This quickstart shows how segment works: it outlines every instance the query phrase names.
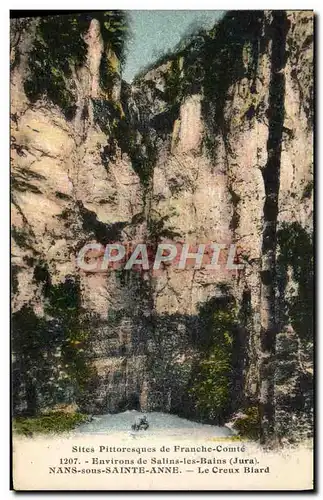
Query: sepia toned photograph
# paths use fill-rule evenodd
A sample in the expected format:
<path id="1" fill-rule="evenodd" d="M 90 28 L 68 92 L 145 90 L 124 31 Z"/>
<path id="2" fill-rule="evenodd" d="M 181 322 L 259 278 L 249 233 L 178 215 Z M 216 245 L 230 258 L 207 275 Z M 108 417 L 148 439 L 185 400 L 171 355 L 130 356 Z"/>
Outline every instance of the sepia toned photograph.
<path id="1" fill-rule="evenodd" d="M 11 322 L 12 488 L 19 491 L 69 490 L 196 491 L 313 490 L 314 378 L 314 157 L 314 12 L 309 10 L 136 10 L 20 12 L 10 11 Z"/>

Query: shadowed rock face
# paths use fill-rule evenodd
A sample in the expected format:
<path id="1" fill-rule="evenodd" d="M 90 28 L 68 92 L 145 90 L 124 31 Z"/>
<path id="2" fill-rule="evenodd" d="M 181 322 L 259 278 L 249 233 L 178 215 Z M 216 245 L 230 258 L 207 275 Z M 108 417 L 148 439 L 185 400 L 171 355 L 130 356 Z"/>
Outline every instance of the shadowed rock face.
<path id="1" fill-rule="evenodd" d="M 159 66 L 153 67 L 130 86 L 120 80 L 118 59 L 100 31 L 100 22 L 94 15 L 78 34 L 84 45 L 84 57 L 81 62 L 71 60 L 64 81 L 74 103 L 69 112 L 50 98 L 51 93 L 44 89 L 31 99 L 26 83 L 32 81 L 42 88 L 31 57 L 41 32 L 38 19 L 12 21 L 11 128 L 12 152 L 12 309 L 13 309 L 14 406 L 17 413 L 28 411 L 30 414 L 62 403 L 76 402 L 84 410 L 96 414 L 132 410 L 173 412 L 198 419 L 221 422 L 238 410 L 258 405 L 265 430 L 282 436 L 293 433 L 294 438 L 311 432 L 312 330 L 310 294 L 312 293 L 312 114 L 313 15 L 309 12 L 229 12 L 214 31 L 202 34 L 197 45 L 194 40 L 181 52 Z M 245 266 L 242 272 L 229 272 L 222 268 L 210 273 L 205 268 L 180 270 L 168 265 L 156 277 L 151 272 L 112 271 L 105 273 L 86 273 L 76 267 L 76 254 L 85 243 L 149 242 L 153 247 L 164 241 L 186 242 L 192 245 L 212 242 L 238 245 L 240 260 Z M 214 313 L 232 314 L 232 339 L 228 353 L 229 371 L 224 384 L 227 392 L 222 414 L 205 408 L 197 384 L 202 383 L 203 360 L 215 359 L 221 342 L 213 322 Z M 74 282 L 73 292 L 69 292 L 56 301 L 67 282 Z M 103 86 L 102 67 L 110 70 L 108 83 Z M 73 293 L 79 299 L 66 306 L 68 293 Z M 301 419 L 302 429 L 293 424 Z"/>

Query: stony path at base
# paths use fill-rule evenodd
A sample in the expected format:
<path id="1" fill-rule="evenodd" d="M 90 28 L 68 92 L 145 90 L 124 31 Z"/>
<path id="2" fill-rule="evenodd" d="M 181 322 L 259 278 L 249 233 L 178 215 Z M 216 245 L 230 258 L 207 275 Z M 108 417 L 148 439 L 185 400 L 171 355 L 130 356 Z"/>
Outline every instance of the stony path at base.
<path id="1" fill-rule="evenodd" d="M 110 434 L 124 432 L 134 435 L 143 436 L 160 435 L 177 436 L 214 437 L 229 436 L 234 434 L 229 428 L 212 425 L 198 423 L 173 415 L 160 412 L 142 413 L 134 410 L 116 414 L 109 414 L 94 416 L 92 421 L 81 425 L 76 429 L 76 433 L 93 434 Z M 134 431 L 130 428 L 135 422 L 139 422 L 143 416 L 146 416 L 150 427 L 146 430 Z"/>

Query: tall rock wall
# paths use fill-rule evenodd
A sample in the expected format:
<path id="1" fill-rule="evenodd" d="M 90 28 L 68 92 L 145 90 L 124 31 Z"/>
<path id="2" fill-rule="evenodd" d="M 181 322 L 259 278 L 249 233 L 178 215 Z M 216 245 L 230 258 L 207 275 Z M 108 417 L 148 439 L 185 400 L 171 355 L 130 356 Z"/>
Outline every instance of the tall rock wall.
<path id="1" fill-rule="evenodd" d="M 133 408 L 171 411 L 211 421 L 223 421 L 239 410 L 256 409 L 266 434 L 272 427 L 280 435 L 310 433 L 312 401 L 312 354 L 311 279 L 313 201 L 312 140 L 313 16 L 311 12 L 255 12 L 229 12 L 213 30 L 197 34 L 185 48 L 155 65 L 131 84 L 120 83 L 119 72 L 103 86 L 102 60 L 115 62 L 115 55 L 101 34 L 100 19 L 92 18 L 81 35 L 85 45 L 82 63 L 72 64 L 65 81 L 74 102 L 71 116 L 45 92 L 32 99 L 26 81 L 37 79 L 31 57 L 40 32 L 37 20 L 12 24 L 12 145 L 13 327 L 16 382 L 16 411 L 44 408 L 71 399 L 92 414 Z M 241 271 L 226 270 L 224 264 L 216 272 L 190 265 L 182 270 L 167 264 L 159 272 L 114 270 L 107 273 L 88 273 L 77 268 L 76 253 L 87 242 L 107 243 L 146 242 L 154 249 L 162 242 L 188 243 L 195 250 L 199 244 L 236 244 Z M 20 348 L 27 317 L 32 328 L 48 331 L 42 355 L 26 354 Z M 64 310 L 53 300 L 64 288 L 64 283 L 72 283 L 79 299 L 72 312 L 78 318 L 71 326 Z M 212 389 L 207 388 L 210 362 L 214 369 Z M 80 365 L 86 373 L 86 384 L 80 376 Z"/>

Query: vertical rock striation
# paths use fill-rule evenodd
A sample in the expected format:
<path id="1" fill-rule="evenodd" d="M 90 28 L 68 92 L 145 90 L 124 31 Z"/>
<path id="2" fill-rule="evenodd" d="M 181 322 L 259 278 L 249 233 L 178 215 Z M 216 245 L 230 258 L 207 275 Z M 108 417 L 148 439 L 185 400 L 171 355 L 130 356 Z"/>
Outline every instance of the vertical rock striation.
<path id="1" fill-rule="evenodd" d="M 59 403 L 76 401 L 83 409 L 93 413 L 114 412 L 132 408 L 174 412 L 194 418 L 222 422 L 238 410 L 251 411 L 260 419 L 264 442 L 276 437 L 300 438 L 310 434 L 313 402 L 312 267 L 313 173 L 312 169 L 313 91 L 313 14 L 307 11 L 228 12 L 211 31 L 200 31 L 183 47 L 146 70 L 130 85 L 121 81 L 118 48 L 103 31 L 102 14 L 65 19 L 71 23 L 69 68 L 60 65 L 60 54 L 51 53 L 53 91 L 36 68 L 48 62 L 41 59 L 39 45 L 52 35 L 39 19 L 14 21 L 12 27 L 11 123 L 12 127 L 12 250 L 14 385 L 14 411 L 39 411 Z M 167 265 L 158 273 L 119 270 L 106 273 L 86 273 L 76 267 L 76 253 L 88 241 L 104 244 L 116 242 L 148 242 L 152 250 L 161 242 L 189 243 L 192 248 L 212 242 L 237 245 L 238 261 L 245 266 L 239 271 L 196 269 L 191 265 L 182 270 Z M 54 297 L 70 282 L 80 299 L 73 310 L 79 319 L 67 327 L 63 309 L 55 308 Z M 30 353 L 21 352 L 21 340 L 31 328 L 41 332 Z M 72 34 L 82 40 L 83 53 L 74 50 Z"/>

